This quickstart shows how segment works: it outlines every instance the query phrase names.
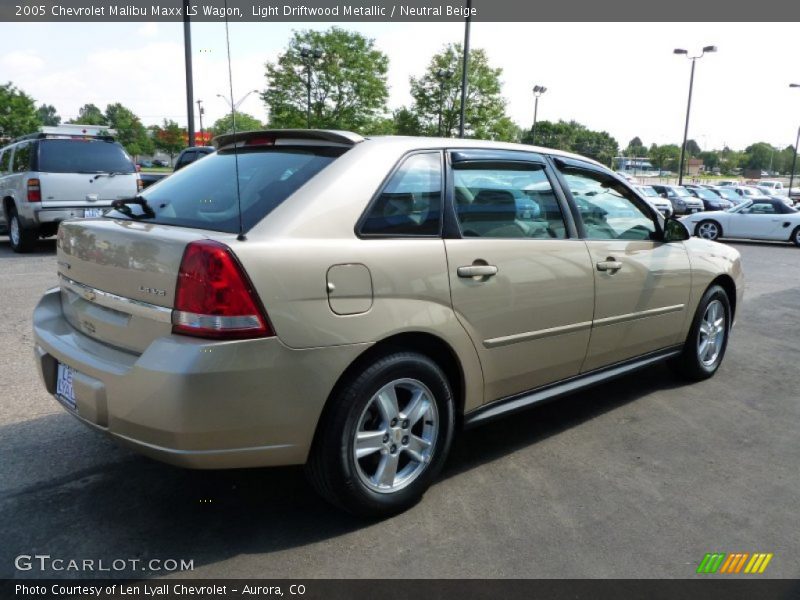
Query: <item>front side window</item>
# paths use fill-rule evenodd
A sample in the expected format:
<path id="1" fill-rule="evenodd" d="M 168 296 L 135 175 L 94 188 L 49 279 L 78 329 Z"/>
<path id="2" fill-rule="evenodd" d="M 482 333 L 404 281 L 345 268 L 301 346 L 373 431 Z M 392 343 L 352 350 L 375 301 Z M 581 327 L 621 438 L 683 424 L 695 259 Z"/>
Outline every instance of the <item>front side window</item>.
<path id="1" fill-rule="evenodd" d="M 31 147 L 31 143 L 27 142 L 16 145 L 13 160 L 13 171 L 17 173 L 29 171 L 30 169 Z"/>
<path id="2" fill-rule="evenodd" d="M 11 148 L 7 148 L 0 156 L 0 175 L 8 174 L 11 170 L 11 158 L 12 152 Z"/>
<path id="3" fill-rule="evenodd" d="M 654 240 L 657 228 L 653 218 L 635 195 L 616 179 L 593 171 L 567 167 L 562 172 L 563 176 L 579 210 L 588 239 L 609 240 L 621 239 L 628 240 Z"/>
<path id="4" fill-rule="evenodd" d="M 370 206 L 360 229 L 360 233 L 366 235 L 411 236 L 431 236 L 440 234 L 442 198 L 442 174 L 441 155 L 437 152 L 414 154 L 405 159 L 386 184 L 380 194 Z"/>
<path id="5" fill-rule="evenodd" d="M 568 237 L 561 209 L 542 165 L 510 163 L 507 167 L 493 165 L 485 167 L 472 163 L 454 164 L 454 192 L 455 206 L 461 232 L 464 237 L 562 239 Z"/>
<path id="6" fill-rule="evenodd" d="M 774 205 L 772 203 L 764 202 L 753 202 L 749 207 L 745 208 L 742 212 L 746 214 L 748 213 L 755 214 L 776 214 L 777 212 Z"/>

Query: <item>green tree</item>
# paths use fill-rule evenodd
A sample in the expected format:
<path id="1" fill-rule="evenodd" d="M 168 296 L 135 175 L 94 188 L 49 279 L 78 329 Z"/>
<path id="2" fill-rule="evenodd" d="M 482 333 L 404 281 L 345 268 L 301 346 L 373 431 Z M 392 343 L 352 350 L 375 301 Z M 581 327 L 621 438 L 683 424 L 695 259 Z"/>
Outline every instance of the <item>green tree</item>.
<path id="1" fill-rule="evenodd" d="M 236 111 L 236 131 L 248 131 L 264 129 L 262 122 L 247 113 Z M 233 115 L 230 113 L 227 114 L 213 123 L 209 130 L 215 136 L 233 132 Z"/>
<path id="2" fill-rule="evenodd" d="M 747 169 L 758 170 L 765 170 L 769 169 L 774 159 L 776 152 L 774 147 L 770 144 L 763 142 L 759 142 L 745 148 L 746 160 L 744 165 Z"/>
<path id="3" fill-rule="evenodd" d="M 720 156 L 718 152 L 714 150 L 710 151 L 705 151 L 701 152 L 698 156 L 703 162 L 705 170 L 710 171 L 720 166 Z"/>
<path id="4" fill-rule="evenodd" d="M 153 141 L 154 141 L 155 148 L 169 155 L 171 161 L 181 150 L 187 146 L 188 135 L 186 129 L 179 126 L 175 121 L 164 119 L 162 126 L 155 126 L 151 127 Z"/>
<path id="5" fill-rule="evenodd" d="M 626 148 L 623 152 L 624 155 L 628 157 L 647 157 L 647 149 L 640 138 L 637 136 L 631 140 Z"/>
<path id="6" fill-rule="evenodd" d="M 266 63 L 267 91 L 261 95 L 269 110 L 271 127 L 306 127 L 307 87 L 307 67 L 311 70 L 311 126 L 317 128 L 364 130 L 375 120 L 386 115 L 388 57 L 374 46 L 374 41 L 358 33 L 334 27 L 325 31 L 303 31 L 295 32 L 285 52 L 274 62 Z M 303 48 L 322 51 L 320 58 L 303 58 Z"/>
<path id="7" fill-rule="evenodd" d="M 78 116 L 68 123 L 92 125 L 108 125 L 106 117 L 102 111 L 95 105 L 91 103 L 89 103 L 82 106 L 79 110 Z"/>
<path id="8" fill-rule="evenodd" d="M 12 82 L 0 86 L 0 136 L 16 137 L 34 132 L 41 124 L 38 118 L 33 98 L 15 87 Z"/>
<path id="9" fill-rule="evenodd" d="M 457 134 L 460 122 L 460 117 L 462 46 L 458 44 L 449 44 L 439 53 L 433 56 L 425 73 L 420 78 L 410 77 L 411 92 L 414 102 L 412 109 L 419 120 L 422 133 L 437 136 L 440 113 L 442 118 L 442 135 L 449 137 Z M 502 69 L 490 67 L 486 52 L 482 49 L 472 49 L 469 56 L 468 75 L 468 88 L 465 113 L 465 135 L 481 139 L 514 140 L 520 135 L 518 129 L 506 115 L 506 102 L 501 93 L 501 81 Z M 440 77 L 440 72 L 450 74 Z"/>
<path id="10" fill-rule="evenodd" d="M 686 153 L 688 157 L 698 157 L 702 151 L 697 142 L 693 139 L 688 139 L 686 145 Z"/>
<path id="11" fill-rule="evenodd" d="M 393 112 L 394 129 L 394 133 L 398 135 L 416 136 L 423 135 L 423 127 L 419 117 L 414 111 L 405 106 Z"/>
<path id="12" fill-rule="evenodd" d="M 547 147 L 578 153 L 594 159 L 606 165 L 611 165 L 613 157 L 619 154 L 619 144 L 611 135 L 604 131 L 594 131 L 575 121 L 565 121 L 561 120 L 556 123 L 545 121 L 537 122 L 536 135 L 536 144 Z M 523 143 L 531 143 L 531 132 L 527 131 L 522 137 Z"/>
<path id="13" fill-rule="evenodd" d="M 57 113 L 56 109 L 53 105 L 43 104 L 37 109 L 37 117 L 43 126 L 58 126 L 61 122 L 61 118 Z"/>
<path id="14" fill-rule="evenodd" d="M 678 171 L 681 150 L 679 146 L 675 144 L 660 145 L 652 144 L 649 151 L 649 156 L 653 165 L 660 170 Z"/>
<path id="15" fill-rule="evenodd" d="M 152 154 L 154 147 L 154 143 L 140 119 L 129 109 L 119 103 L 107 105 L 105 116 L 107 124 L 116 131 L 116 138 L 133 157 L 145 154 Z"/>

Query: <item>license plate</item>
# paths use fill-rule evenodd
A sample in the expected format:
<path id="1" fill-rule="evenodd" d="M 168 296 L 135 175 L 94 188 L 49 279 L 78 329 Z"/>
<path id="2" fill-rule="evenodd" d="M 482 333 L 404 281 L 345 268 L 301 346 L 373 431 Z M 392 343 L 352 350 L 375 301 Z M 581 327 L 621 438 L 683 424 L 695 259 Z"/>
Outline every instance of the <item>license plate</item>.
<path id="1" fill-rule="evenodd" d="M 76 410 L 76 403 L 73 384 L 74 369 L 66 365 L 59 363 L 57 373 L 57 379 L 56 396 L 63 404 L 72 410 Z"/>
<path id="2" fill-rule="evenodd" d="M 85 209 L 84 213 L 84 217 L 87 218 L 95 217 L 99 217 L 103 216 L 103 209 L 97 208 L 92 208 L 88 209 Z"/>
<path id="3" fill-rule="evenodd" d="M 692 208 L 690 211 L 692 214 L 695 213 L 699 212 L 699 209 L 695 208 Z"/>

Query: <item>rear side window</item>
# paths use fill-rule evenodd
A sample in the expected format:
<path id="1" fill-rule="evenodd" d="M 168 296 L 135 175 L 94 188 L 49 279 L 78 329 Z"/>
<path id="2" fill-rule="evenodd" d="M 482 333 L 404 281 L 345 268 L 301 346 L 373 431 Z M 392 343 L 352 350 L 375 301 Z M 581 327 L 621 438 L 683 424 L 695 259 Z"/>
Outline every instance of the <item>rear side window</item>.
<path id="1" fill-rule="evenodd" d="M 11 170 L 11 158 L 12 152 L 11 148 L 6 148 L 0 156 L 0 174 L 4 175 L 9 173 Z"/>
<path id="2" fill-rule="evenodd" d="M 13 159 L 13 171 L 18 173 L 21 172 L 25 172 L 30 170 L 31 156 L 31 144 L 29 143 L 23 143 L 16 146 Z"/>
<path id="3" fill-rule="evenodd" d="M 118 143 L 101 140 L 47 139 L 40 142 L 38 161 L 38 171 L 54 173 L 118 173 L 127 174 L 135 172 L 135 168 L 130 157 Z"/>
<path id="4" fill-rule="evenodd" d="M 152 209 L 152 214 L 143 213 L 137 206 L 130 206 L 134 218 L 157 223 L 235 233 L 239 231 L 239 196 L 241 201 L 242 224 L 246 232 L 347 149 L 338 147 L 304 147 L 276 146 L 255 148 L 239 148 L 237 157 L 232 150 L 222 150 L 178 171 L 149 188 L 141 195 Z M 109 216 L 130 218 L 118 212 L 112 212 Z"/>
<path id="5" fill-rule="evenodd" d="M 442 173 L 441 156 L 438 152 L 413 155 L 407 158 L 391 177 L 379 195 L 370 206 L 359 232 L 366 235 L 415 236 L 431 236 L 440 234 L 442 198 Z"/>

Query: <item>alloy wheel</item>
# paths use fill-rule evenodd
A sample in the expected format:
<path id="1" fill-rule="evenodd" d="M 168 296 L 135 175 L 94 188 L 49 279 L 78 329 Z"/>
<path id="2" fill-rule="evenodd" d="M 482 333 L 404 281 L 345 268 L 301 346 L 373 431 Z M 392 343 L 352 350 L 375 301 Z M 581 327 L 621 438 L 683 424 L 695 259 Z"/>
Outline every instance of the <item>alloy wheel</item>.
<path id="1" fill-rule="evenodd" d="M 700 362 L 706 367 L 712 366 L 717 360 L 723 348 L 724 339 L 727 332 L 726 325 L 725 309 L 719 300 L 713 300 L 707 306 L 699 326 L 697 345 L 697 352 Z"/>
<path id="2" fill-rule="evenodd" d="M 420 380 L 405 378 L 391 381 L 374 394 L 362 412 L 356 428 L 353 450 L 355 466 L 360 480 L 368 489 L 381 493 L 393 493 L 408 486 L 421 475 L 431 461 L 439 427 L 438 409 L 432 392 Z"/>
<path id="3" fill-rule="evenodd" d="M 719 236 L 719 228 L 715 223 L 711 222 L 701 223 L 698 227 L 698 233 L 699 237 L 710 240 L 716 240 Z"/>
<path id="4" fill-rule="evenodd" d="M 20 243 L 20 227 L 18 219 L 15 213 L 11 216 L 10 229 L 10 237 L 12 242 L 14 246 L 18 246 Z"/>

